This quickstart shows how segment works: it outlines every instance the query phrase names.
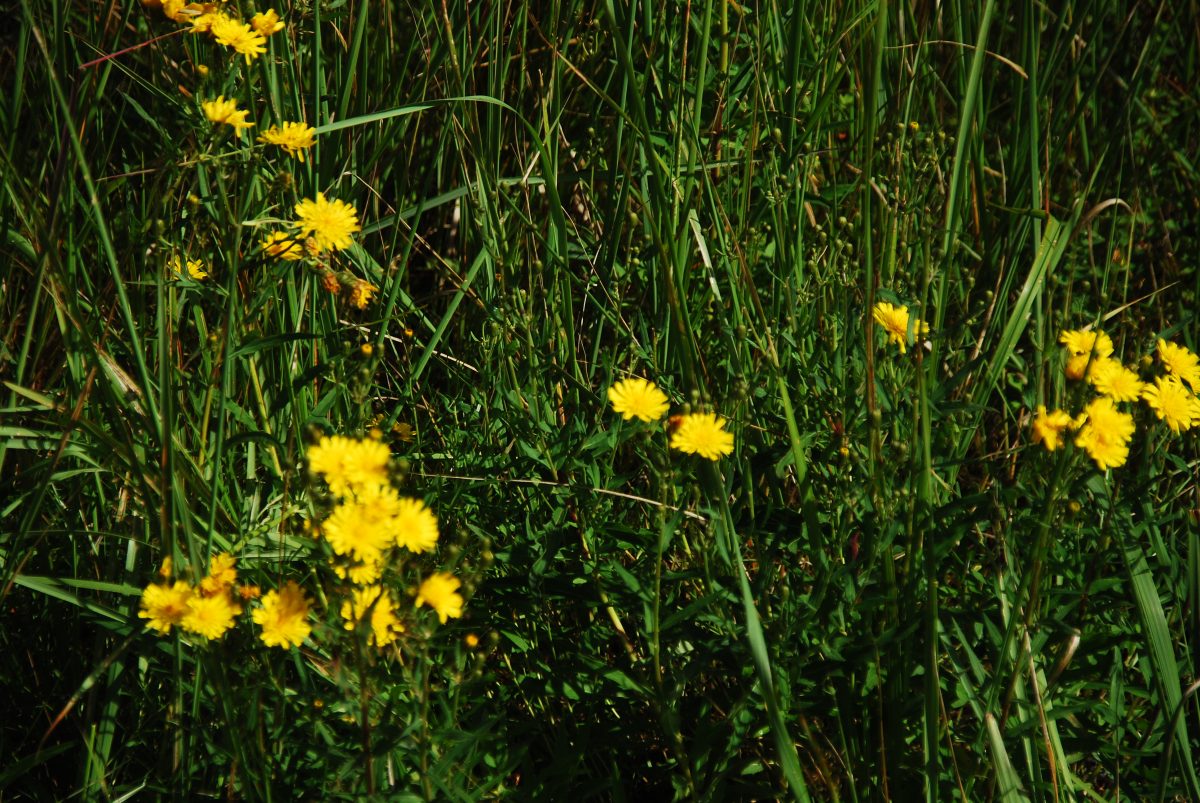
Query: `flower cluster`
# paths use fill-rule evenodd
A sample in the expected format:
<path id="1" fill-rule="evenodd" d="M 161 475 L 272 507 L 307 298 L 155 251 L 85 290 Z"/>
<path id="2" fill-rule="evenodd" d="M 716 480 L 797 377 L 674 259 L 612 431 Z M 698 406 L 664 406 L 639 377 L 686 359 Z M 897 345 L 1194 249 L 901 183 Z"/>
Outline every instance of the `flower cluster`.
<path id="1" fill-rule="evenodd" d="M 340 200 L 326 198 L 325 193 L 318 192 L 315 198 L 302 200 L 294 206 L 295 220 L 289 224 L 290 231 L 277 230 L 268 232 L 259 243 L 264 255 L 288 261 L 294 261 L 309 257 L 321 263 L 325 254 L 348 248 L 353 244 L 353 235 L 362 230 L 356 207 Z M 322 284 L 333 294 L 345 289 L 348 293 L 350 303 L 360 309 L 364 309 L 378 290 L 376 285 L 349 275 L 340 276 L 324 265 L 322 271 Z"/>
<path id="2" fill-rule="evenodd" d="M 220 640 L 233 625 L 235 618 L 242 610 L 240 600 L 251 599 L 258 595 L 257 587 L 237 584 L 236 559 L 231 555 L 223 553 L 215 556 L 210 561 L 208 574 L 195 586 L 184 580 L 173 579 L 172 562 L 168 557 L 159 572 L 161 582 L 151 584 L 143 590 L 140 603 L 139 618 L 147 619 L 147 627 L 164 636 L 175 626 L 204 640 Z"/>
<path id="3" fill-rule="evenodd" d="M 421 572 L 405 562 L 405 556 L 432 552 L 439 539 L 437 518 L 421 499 L 402 497 L 392 484 L 389 469 L 391 454 L 387 446 L 375 438 L 357 439 L 334 435 L 322 437 L 308 452 L 308 469 L 323 480 L 335 503 L 314 530 L 324 544 L 335 587 L 326 589 L 320 599 L 333 598 L 338 623 L 331 632 L 363 630 L 369 643 L 380 648 L 396 642 L 423 606 L 431 609 L 441 623 L 465 614 L 461 580 L 446 571 Z M 218 640 L 232 628 L 244 602 L 261 597 L 257 586 L 239 585 L 235 557 L 222 553 L 211 559 L 208 574 L 195 585 L 173 578 L 170 558 L 165 561 L 158 580 L 142 590 L 139 617 L 147 620 L 147 628 L 165 636 L 175 627 L 206 640 Z M 297 582 L 291 579 L 275 590 L 268 591 L 250 613 L 263 645 L 287 649 L 301 646 L 313 631 L 311 599 Z M 412 602 L 405 606 L 395 590 L 397 578 L 413 581 Z"/>
<path id="4" fill-rule="evenodd" d="M 309 469 L 323 478 L 338 502 L 320 526 L 320 533 L 333 552 L 331 566 L 336 575 L 350 582 L 353 588 L 339 609 L 345 629 L 354 630 L 364 623 L 369 624 L 369 641 L 379 647 L 392 643 L 404 629 L 397 599 L 382 585 L 387 567 L 398 564 L 403 553 L 421 554 L 433 550 L 439 538 L 437 518 L 421 499 L 400 496 L 390 481 L 388 468 L 391 456 L 387 446 L 374 438 L 358 440 L 335 435 L 324 437 L 309 450 Z M 459 593 L 460 581 L 448 573 L 436 572 L 422 580 L 415 605 L 432 607 L 441 622 L 462 616 L 464 601 Z"/>
<path id="5" fill-rule="evenodd" d="M 726 420 L 712 413 L 690 413 L 671 417 L 669 446 L 677 450 L 714 461 L 733 452 L 733 434 L 725 430 Z M 666 396 L 657 386 L 645 379 L 633 378 L 619 381 L 609 388 L 607 394 L 613 410 L 625 420 L 637 419 L 646 422 L 651 422 L 661 419 L 669 409 L 669 402 Z"/>
<path id="6" fill-rule="evenodd" d="M 365 310 L 379 290 L 378 286 L 332 264 L 331 255 L 351 247 L 362 226 L 356 206 L 343 200 L 327 198 L 323 192 L 317 192 L 314 197 L 302 197 L 293 207 L 294 217 L 282 227 L 273 226 L 264 232 L 258 244 L 262 257 L 285 261 L 303 261 L 319 275 L 322 287 L 333 294 L 341 294 L 352 307 Z M 144 6 L 159 9 L 165 17 L 188 27 L 193 34 L 202 34 L 221 46 L 233 50 L 249 63 L 266 51 L 268 38 L 287 27 L 275 10 L 262 11 L 244 21 L 229 7 L 213 2 L 188 2 L 184 0 L 141 0 Z M 239 108 L 239 99 L 252 96 L 248 91 L 230 95 L 205 93 L 197 100 L 205 119 L 217 130 L 231 129 L 235 140 L 244 140 L 246 131 L 257 125 L 253 108 Z M 303 163 L 307 161 L 316 143 L 317 131 L 305 121 L 284 120 L 261 131 L 256 140 L 263 145 L 280 149 L 287 155 Z M 174 273 L 182 277 L 186 271 L 193 279 L 204 278 L 204 272 L 191 271 L 190 263 Z M 206 65 L 196 63 L 195 72 L 203 79 L 210 71 Z M 226 92 L 231 91 L 231 82 L 226 80 L 220 84 Z M 281 182 L 285 184 L 291 181 L 290 175 L 281 174 Z M 181 91 L 190 98 L 193 94 L 181 85 Z"/>
<path id="7" fill-rule="evenodd" d="M 1136 429 L 1132 413 L 1119 409 L 1118 404 L 1144 401 L 1153 413 L 1177 434 L 1200 425 L 1200 398 L 1195 394 L 1200 385 L 1200 358 L 1185 347 L 1161 339 L 1157 340 L 1157 353 L 1163 372 L 1148 381 L 1113 356 L 1115 349 L 1111 337 L 1100 330 L 1067 330 L 1060 334 L 1059 341 L 1067 351 L 1065 374 L 1071 380 L 1086 380 L 1097 393 L 1076 417 L 1060 409 L 1050 411 L 1040 404 L 1033 419 L 1033 441 L 1042 443 L 1047 450 L 1055 451 L 1066 442 L 1066 432 L 1075 431 L 1074 444 L 1087 452 L 1101 470 L 1123 466 L 1127 459 L 1130 443 Z"/>
<path id="8" fill-rule="evenodd" d="M 244 57 L 247 64 L 266 52 L 266 38 L 285 27 L 275 10 L 255 14 L 248 23 L 229 14 L 215 2 L 200 3 L 183 0 L 142 0 L 143 6 L 160 8 L 164 16 L 180 24 L 189 25 L 193 33 L 209 35 L 217 44 L 231 49 Z"/>
<path id="9" fill-rule="evenodd" d="M 928 323 L 918 318 L 913 317 L 911 321 L 909 311 L 906 306 L 896 306 L 886 302 L 879 302 L 874 305 L 873 312 L 873 320 L 880 325 L 888 336 L 889 342 L 897 344 L 901 354 L 906 353 L 910 338 L 910 326 L 913 340 L 921 336 L 928 335 L 930 331 Z"/>

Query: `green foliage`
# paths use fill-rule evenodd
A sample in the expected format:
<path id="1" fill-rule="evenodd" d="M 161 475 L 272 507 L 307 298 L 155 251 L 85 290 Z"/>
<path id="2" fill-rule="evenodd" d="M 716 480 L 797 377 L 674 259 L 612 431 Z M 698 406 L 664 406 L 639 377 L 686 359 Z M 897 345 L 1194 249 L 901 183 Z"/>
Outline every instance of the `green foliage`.
<path id="1" fill-rule="evenodd" d="M 1095 392 L 1064 377 L 1059 331 L 1097 325 L 1113 336 L 1116 357 L 1150 378 L 1159 337 L 1197 349 L 1196 60 L 1194 11 L 1124 2 L 875 4 L 374 3 L 302 0 L 277 8 L 286 25 L 252 63 L 142 5 L 17 1 L 0 45 L 0 602 L 0 676 L 7 708 L 0 730 L 0 794 L 51 799 L 176 798 L 1007 800 L 1199 800 L 1200 723 L 1190 641 L 1200 636 L 1197 429 L 1175 435 L 1142 403 L 1123 404 L 1138 425 L 1126 464 L 1102 473 L 1079 446 L 1048 453 L 1029 434 L 1037 405 L 1078 413 Z M 443 537 L 429 563 L 463 575 L 466 616 L 409 629 L 398 645 L 265 649 L 248 619 L 211 644 L 147 631 L 137 608 L 164 557 L 185 558 L 198 574 L 218 552 L 237 553 L 243 579 L 267 587 L 325 576 L 304 523 L 328 510 L 304 459 L 318 431 L 362 435 L 375 428 L 391 449 L 402 490 L 436 509 Z M 629 375 L 656 381 L 678 412 L 713 411 L 730 421 L 735 453 L 712 463 L 671 450 L 663 423 L 622 422 L 608 407 L 606 388 Z M 354 205 L 363 224 L 352 248 L 294 262 L 265 255 L 259 242 L 319 191 Z M 306 121 L 318 134 L 303 162 L 254 138 L 282 121 Z M 906 307 L 931 329 L 906 328 L 903 356 L 870 315 L 877 301 Z M 256 126 L 243 138 L 206 120 L 200 101 L 233 97 Z M 181 278 L 170 264 L 202 261 L 208 278 Z M 350 301 L 368 283 L 379 291 L 362 308 Z M 336 590 L 315 604 L 336 621 Z"/>

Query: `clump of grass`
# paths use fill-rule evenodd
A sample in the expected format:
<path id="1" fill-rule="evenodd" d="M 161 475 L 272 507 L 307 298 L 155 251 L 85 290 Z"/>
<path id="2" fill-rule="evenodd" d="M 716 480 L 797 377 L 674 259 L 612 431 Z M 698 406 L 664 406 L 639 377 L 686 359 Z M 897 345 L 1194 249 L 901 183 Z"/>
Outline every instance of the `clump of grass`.
<path id="1" fill-rule="evenodd" d="M 281 797 L 819 799 L 1200 799 L 1190 646 L 1197 633 L 1195 266 L 1195 116 L 1188 113 L 1194 20 L 1167 5 L 1148 15 L 1123 4 L 744 7 L 729 2 L 672 6 L 298 3 L 275 7 L 154 2 L 107 7 L 21 0 L 0 51 L 0 241 L 7 267 L 1 274 L 0 571 L 6 699 L 19 700 L 0 729 L 0 787 L 39 797 Z"/>

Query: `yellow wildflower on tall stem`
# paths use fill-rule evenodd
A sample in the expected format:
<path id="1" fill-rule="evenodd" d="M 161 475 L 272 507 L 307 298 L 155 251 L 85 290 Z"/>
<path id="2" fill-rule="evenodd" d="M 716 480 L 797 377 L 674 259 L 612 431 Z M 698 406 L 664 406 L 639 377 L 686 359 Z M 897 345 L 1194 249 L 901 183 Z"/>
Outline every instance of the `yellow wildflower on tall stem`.
<path id="1" fill-rule="evenodd" d="M 1200 358 L 1186 347 L 1160 339 L 1156 342 L 1159 359 L 1168 373 L 1187 383 L 1195 391 L 1200 391 Z"/>
<path id="2" fill-rule="evenodd" d="M 340 200 L 327 200 L 323 193 L 318 192 L 314 200 L 303 200 L 294 207 L 297 220 L 293 225 L 298 229 L 298 237 L 302 238 L 310 234 L 317 247 L 321 251 L 346 249 L 352 245 L 352 235 L 361 230 L 355 207 Z"/>
<path id="3" fill-rule="evenodd" d="M 459 579 L 448 573 L 442 572 L 436 572 L 422 582 L 415 601 L 418 606 L 424 604 L 434 609 L 439 619 L 440 623 L 444 624 L 448 618 L 460 618 L 463 613 L 464 600 L 458 592 L 460 585 Z"/>
<path id="4" fill-rule="evenodd" d="M 263 597 L 261 607 L 256 608 L 251 614 L 253 621 L 261 626 L 260 638 L 266 646 L 273 647 L 277 646 L 286 649 L 292 646 L 300 646 L 311 631 L 311 625 L 308 621 L 309 602 L 302 589 L 293 581 L 289 581 L 286 585 L 277 591 L 270 591 Z"/>
<path id="5" fill-rule="evenodd" d="M 241 612 L 240 607 L 234 604 L 227 593 L 210 596 L 202 596 L 194 595 L 189 601 L 187 611 L 182 620 L 181 625 L 187 631 L 209 640 L 219 639 L 233 626 L 236 615 Z"/>
<path id="6" fill-rule="evenodd" d="M 253 60 L 266 51 L 266 40 L 264 34 L 252 29 L 250 25 L 230 17 L 223 15 L 210 23 L 209 31 L 216 41 L 220 44 L 231 48 L 245 57 L 246 64 L 250 64 Z"/>
<path id="7" fill-rule="evenodd" d="M 277 13 L 274 9 L 267 10 L 269 11 L 257 13 L 251 18 L 250 25 L 256 32 L 265 37 L 269 37 L 274 33 L 283 29 L 284 24 L 280 19 Z"/>
<path id="8" fill-rule="evenodd" d="M 658 420 L 667 412 L 669 405 L 666 395 L 653 383 L 641 378 L 630 378 L 619 381 L 608 389 L 607 396 L 615 412 L 621 415 L 624 420 L 638 419 L 647 422 Z"/>
<path id="9" fill-rule="evenodd" d="M 1045 405 L 1038 405 L 1037 411 L 1032 424 L 1034 442 L 1041 442 L 1048 451 L 1055 451 L 1063 445 L 1062 433 L 1073 427 L 1073 418 L 1066 412 L 1058 409 L 1048 412 Z"/>
<path id="10" fill-rule="evenodd" d="M 141 597 L 138 617 L 148 620 L 147 627 L 163 635 L 169 633 L 172 627 L 181 625 L 184 617 L 188 612 L 189 605 L 194 593 L 189 584 L 183 581 L 177 581 L 172 584 L 151 584 L 144 589 Z"/>
<path id="11" fill-rule="evenodd" d="M 346 630 L 355 630 L 362 621 L 369 615 L 370 633 L 369 641 L 377 646 L 385 646 L 393 642 L 405 630 L 395 615 L 395 607 L 391 598 L 381 586 L 374 585 L 352 591 L 351 598 L 343 603 L 340 613 Z"/>
<path id="12" fill-rule="evenodd" d="M 335 495 L 344 496 L 359 489 L 381 485 L 388 481 L 388 464 L 392 456 L 387 445 L 376 439 L 359 440 L 337 435 L 321 437 L 319 442 L 308 450 L 307 456 L 310 469 L 324 478 L 330 489 Z"/>
<path id="13" fill-rule="evenodd" d="M 270 256 L 289 261 L 297 261 L 303 257 L 304 251 L 301 243 L 294 234 L 280 231 L 275 231 L 267 235 L 260 243 L 263 252 Z"/>
<path id="14" fill-rule="evenodd" d="M 873 309 L 873 318 L 886 332 L 890 342 L 897 344 L 902 354 L 906 353 L 907 347 L 910 315 L 907 306 L 896 306 L 886 302 L 877 302 Z M 912 320 L 912 329 L 914 338 L 928 334 L 930 330 L 927 322 L 917 319 Z"/>
<path id="15" fill-rule="evenodd" d="M 709 460 L 716 461 L 722 456 L 731 454 L 733 450 L 733 435 L 724 429 L 726 420 L 711 413 L 694 413 L 681 416 L 670 438 L 670 447 L 689 454 L 694 454 Z"/>
<path id="16" fill-rule="evenodd" d="M 1173 432 L 1178 433 L 1187 431 L 1200 422 L 1200 401 L 1183 384 L 1177 376 L 1169 374 L 1156 378 L 1154 383 L 1146 385 L 1142 393 L 1142 397 L 1155 413 L 1159 419 L 1164 421 Z"/>
<path id="17" fill-rule="evenodd" d="M 208 120 L 213 123 L 228 125 L 234 128 L 236 134 L 240 137 L 244 129 L 253 127 L 254 123 L 246 122 L 247 110 L 238 110 L 236 100 L 232 99 L 226 100 L 222 94 L 216 100 L 202 102 L 201 106 Z"/>
<path id="18" fill-rule="evenodd" d="M 1132 416 L 1117 409 L 1113 400 L 1107 397 L 1099 397 L 1089 403 L 1081 416 L 1082 424 L 1075 440 L 1076 445 L 1085 449 L 1101 470 L 1122 466 L 1127 460 L 1129 443 L 1136 428 Z"/>
<path id="19" fill-rule="evenodd" d="M 289 154 L 304 162 L 306 158 L 306 151 L 315 144 L 315 129 L 302 122 L 285 122 L 280 126 L 271 126 L 259 136 L 258 141 L 280 147 Z"/>

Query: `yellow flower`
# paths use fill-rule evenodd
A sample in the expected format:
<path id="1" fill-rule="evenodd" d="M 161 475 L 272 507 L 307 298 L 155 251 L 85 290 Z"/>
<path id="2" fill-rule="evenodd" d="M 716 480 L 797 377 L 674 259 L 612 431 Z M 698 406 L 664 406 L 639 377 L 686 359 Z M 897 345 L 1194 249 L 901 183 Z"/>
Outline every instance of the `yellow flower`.
<path id="1" fill-rule="evenodd" d="M 357 562 L 347 564 L 335 561 L 331 561 L 331 566 L 335 574 L 342 579 L 347 579 L 355 585 L 368 585 L 378 581 L 382 573 L 382 555 L 376 560 Z"/>
<path id="2" fill-rule="evenodd" d="M 279 146 L 289 154 L 304 162 L 306 157 L 306 150 L 314 145 L 315 139 L 315 129 L 302 122 L 285 122 L 280 126 L 272 126 L 261 134 L 257 140 L 265 143 Z"/>
<path id="3" fill-rule="evenodd" d="M 189 22 L 201 15 L 212 13 L 216 7 L 216 3 L 197 3 L 184 0 L 164 0 L 157 4 L 161 6 L 164 16 L 176 22 L 181 23 Z"/>
<path id="4" fill-rule="evenodd" d="M 261 248 L 267 255 L 289 261 L 295 261 L 301 259 L 304 253 L 301 242 L 292 234 L 280 231 L 275 231 L 267 235 L 260 243 Z"/>
<path id="5" fill-rule="evenodd" d="M 624 420 L 638 419 L 642 421 L 649 422 L 659 419 L 667 412 L 669 405 L 666 395 L 652 382 L 638 377 L 619 381 L 609 388 L 607 394 L 614 411 L 622 416 Z"/>
<path id="6" fill-rule="evenodd" d="M 726 421 L 712 413 L 693 413 L 680 417 L 679 424 L 670 437 L 670 447 L 714 461 L 725 455 L 731 454 L 733 450 L 733 435 L 724 429 Z"/>
<path id="7" fill-rule="evenodd" d="M 351 302 L 357 309 L 365 309 L 373 295 L 378 291 L 378 287 L 368 282 L 361 280 L 356 280 L 351 290 Z"/>
<path id="8" fill-rule="evenodd" d="M 198 281 L 207 278 L 209 275 L 202 261 L 189 259 L 181 260 L 178 255 L 173 255 L 166 265 L 170 273 L 180 279 L 187 278 Z"/>
<path id="9" fill-rule="evenodd" d="M 358 440 L 338 435 L 322 437 L 319 442 L 308 450 L 308 459 L 310 470 L 323 476 L 330 489 L 335 495 L 344 496 L 357 489 L 383 484 L 388 481 L 388 464 L 392 456 L 387 445 L 376 439 Z"/>
<path id="10" fill-rule="evenodd" d="M 906 353 L 907 348 L 909 324 L 909 312 L 907 306 L 895 306 L 887 302 L 877 302 L 873 309 L 873 317 L 876 322 L 883 327 L 889 337 L 889 341 L 898 345 L 902 354 Z M 928 334 L 930 330 L 927 323 L 919 319 L 913 319 L 912 328 L 914 339 L 919 336 Z"/>
<path id="11" fill-rule="evenodd" d="M 271 647 L 278 646 L 286 649 L 292 646 L 299 647 L 312 630 L 308 620 L 309 602 L 301 588 L 293 581 L 289 581 L 281 590 L 268 592 L 263 598 L 261 606 L 250 613 L 253 621 L 262 627 L 260 638 L 265 645 Z"/>
<path id="12" fill-rule="evenodd" d="M 1064 372 L 1067 378 L 1074 381 L 1078 381 L 1084 377 L 1086 370 L 1092 359 L 1091 354 L 1085 354 L 1081 355 L 1072 355 L 1068 357 L 1064 368 Z"/>
<path id="13" fill-rule="evenodd" d="M 1144 384 L 1139 378 L 1136 372 L 1122 365 L 1119 361 L 1110 357 L 1092 358 L 1091 367 L 1088 371 L 1088 379 L 1098 392 L 1119 402 L 1128 401 L 1135 401 L 1140 398 Z"/>
<path id="14" fill-rule="evenodd" d="M 1194 390 L 1200 390 L 1200 358 L 1186 347 L 1181 346 L 1159 339 L 1156 344 L 1159 358 L 1168 372 L 1187 383 Z"/>
<path id="15" fill-rule="evenodd" d="M 405 498 L 400 500 L 400 505 L 395 518 L 394 540 L 396 545 L 417 553 L 425 552 L 433 549 L 439 537 L 436 517 L 423 501 L 418 499 Z"/>
<path id="16" fill-rule="evenodd" d="M 1118 467 L 1124 464 L 1128 455 L 1128 444 L 1135 430 L 1132 416 L 1117 409 L 1113 400 L 1107 397 L 1099 397 L 1089 403 L 1082 414 L 1083 423 L 1075 440 L 1075 445 L 1085 449 L 1101 470 Z"/>
<path id="17" fill-rule="evenodd" d="M 188 610 L 188 606 L 193 594 L 192 588 L 185 581 L 177 581 L 173 585 L 161 584 L 153 584 L 146 587 L 142 594 L 138 616 L 148 620 L 147 627 L 165 635 L 169 632 L 172 626 L 180 625 Z"/>
<path id="18" fill-rule="evenodd" d="M 1101 330 L 1065 330 L 1060 333 L 1059 342 L 1065 346 L 1071 355 L 1083 355 L 1092 354 L 1096 357 L 1110 357 L 1114 350 L 1111 338 Z"/>
<path id="19" fill-rule="evenodd" d="M 263 36 L 267 37 L 283 28 L 284 24 L 280 19 L 276 11 L 272 9 L 265 12 L 255 14 L 251 19 L 250 24 L 253 29 Z"/>
<path id="20" fill-rule="evenodd" d="M 299 230 L 298 237 L 302 238 L 311 233 L 317 247 L 321 251 L 346 249 L 352 244 L 352 234 L 361 230 L 355 207 L 340 200 L 327 201 L 323 193 L 318 193 L 314 200 L 303 200 L 295 206 L 295 213 L 298 219 L 293 225 Z"/>
<path id="21" fill-rule="evenodd" d="M 244 56 L 247 64 L 251 63 L 253 59 L 266 52 L 266 39 L 263 34 L 251 29 L 250 25 L 223 15 L 211 23 L 209 32 L 219 44 L 230 47 Z"/>
<path id="22" fill-rule="evenodd" d="M 343 603 L 340 612 L 346 630 L 355 630 L 369 613 L 371 630 L 370 641 L 377 646 L 385 646 L 393 642 L 404 629 L 400 622 L 396 619 L 394 605 L 390 597 L 377 584 L 363 588 L 354 590 L 351 599 Z"/>
<path id="23" fill-rule="evenodd" d="M 246 122 L 247 110 L 237 110 L 236 99 L 227 100 L 221 95 L 216 100 L 202 102 L 202 108 L 208 120 L 215 124 L 224 124 L 229 125 L 235 129 L 236 134 L 240 137 L 243 133 L 242 129 L 253 127 L 253 123 Z"/>
<path id="24" fill-rule="evenodd" d="M 452 575 L 444 572 L 436 572 L 424 580 L 419 588 L 415 603 L 418 606 L 424 604 L 434 609 L 441 623 L 445 623 L 448 618 L 460 618 L 463 613 L 464 600 L 458 592 L 460 581 Z"/>
<path id="25" fill-rule="evenodd" d="M 218 10 L 213 10 L 190 17 L 192 28 L 192 33 L 211 33 L 214 24 L 225 21 L 230 19 L 227 15 Z M 180 22 L 185 21 L 181 19 Z"/>
<path id="26" fill-rule="evenodd" d="M 1048 451 L 1055 451 L 1063 445 L 1061 437 L 1064 431 L 1073 427 L 1073 418 L 1063 410 L 1055 410 L 1049 413 L 1044 405 L 1039 405 L 1033 423 L 1033 442 L 1042 442 Z"/>
<path id="27" fill-rule="evenodd" d="M 362 489 L 351 499 L 347 499 L 333 511 L 323 525 L 322 532 L 336 554 L 350 557 L 361 562 L 379 562 L 384 550 L 392 543 L 402 502 L 393 488 L 388 485 L 380 485 L 370 489 Z"/>
<path id="28" fill-rule="evenodd" d="M 210 560 L 209 574 L 200 581 L 200 590 L 205 596 L 209 596 L 228 591 L 237 581 L 237 572 L 235 566 L 236 558 L 228 553 L 221 553 Z"/>
<path id="29" fill-rule="evenodd" d="M 1174 374 L 1157 377 L 1154 383 L 1146 385 L 1142 397 L 1155 412 L 1158 418 L 1165 421 L 1173 432 L 1178 433 L 1188 430 L 1200 422 L 1200 402 L 1182 383 Z"/>
<path id="30" fill-rule="evenodd" d="M 213 596 L 192 596 L 188 604 L 187 612 L 180 625 L 186 630 L 207 639 L 220 639 L 233 625 L 235 616 L 240 612 L 240 608 L 233 603 L 228 594 L 220 594 Z"/>

